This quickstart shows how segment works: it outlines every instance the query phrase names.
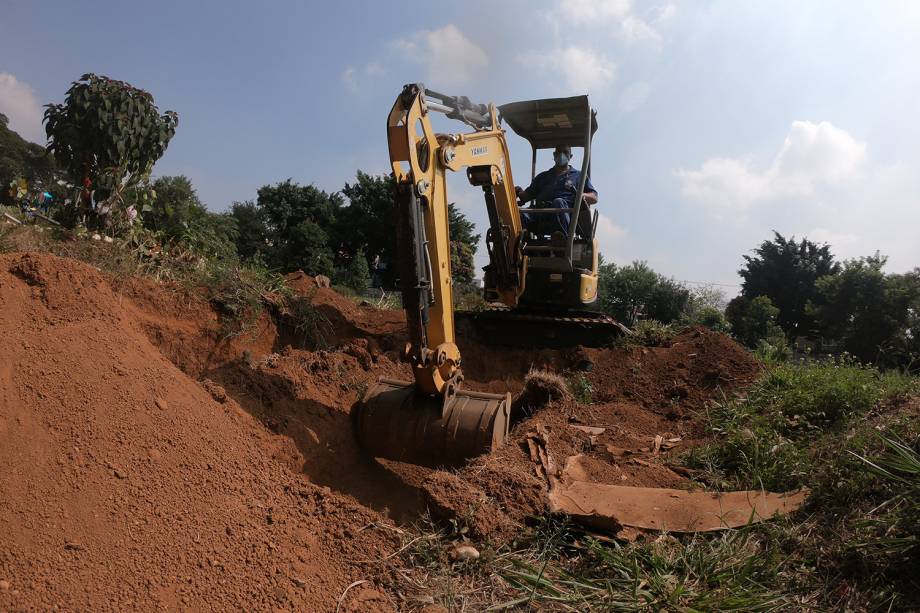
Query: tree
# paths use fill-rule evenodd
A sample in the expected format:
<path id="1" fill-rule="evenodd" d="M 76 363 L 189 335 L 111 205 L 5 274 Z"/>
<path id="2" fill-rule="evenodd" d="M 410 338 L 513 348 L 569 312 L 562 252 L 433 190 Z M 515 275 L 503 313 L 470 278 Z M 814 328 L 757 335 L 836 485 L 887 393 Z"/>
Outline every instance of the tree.
<path id="1" fill-rule="evenodd" d="M 374 176 L 358 170 L 356 176 L 356 182 L 352 184 L 346 183 L 341 193 L 348 199 L 348 204 L 342 208 L 337 218 L 335 237 L 336 249 L 349 257 L 353 256 L 361 248 L 370 260 L 377 258 L 387 266 L 380 273 L 382 284 L 389 287 L 394 286 L 397 274 L 396 265 L 396 235 L 397 213 L 392 179 L 386 175 Z"/>
<path id="2" fill-rule="evenodd" d="M 920 270 L 901 275 L 886 275 L 883 271 L 887 258 L 877 253 L 875 255 L 846 261 L 840 273 L 820 278 L 817 283 L 818 295 L 810 306 L 810 310 L 828 336 L 840 341 L 842 348 L 862 361 L 873 362 L 881 366 L 894 366 L 908 363 L 918 355 L 917 335 L 920 331 L 916 326 L 920 309 Z"/>
<path id="3" fill-rule="evenodd" d="M 599 306 L 602 311 L 629 325 L 634 325 L 639 319 L 654 319 L 663 323 L 670 323 L 679 319 L 687 310 L 690 300 L 690 291 L 675 280 L 666 278 L 653 270 L 645 262 L 635 261 L 628 266 L 618 267 L 613 263 L 602 263 L 599 272 Z"/>
<path id="4" fill-rule="evenodd" d="M 695 306 L 686 316 L 681 319 L 682 324 L 690 326 L 703 326 L 717 332 L 727 333 L 731 331 L 731 326 L 726 317 L 723 311 L 711 306 L 705 306 L 697 308 Z"/>
<path id="5" fill-rule="evenodd" d="M 451 247 L 451 264 L 452 278 L 456 284 L 468 285 L 472 284 L 475 278 L 476 271 L 475 266 L 475 256 L 480 238 L 480 234 L 474 234 L 475 226 L 454 203 L 448 203 L 449 230 Z"/>
<path id="6" fill-rule="evenodd" d="M 268 232 L 260 209 L 252 200 L 243 202 L 234 202 L 231 207 L 230 215 L 235 219 L 237 231 L 235 242 L 237 251 L 240 257 L 248 260 L 265 255 L 269 249 L 269 245 L 267 236 Z"/>
<path id="7" fill-rule="evenodd" d="M 349 202 L 337 214 L 337 220 L 332 242 L 336 252 L 349 259 L 362 248 L 371 261 L 378 257 L 386 267 L 379 275 L 384 286 L 391 287 L 395 285 L 397 273 L 396 240 L 397 211 L 392 178 L 384 175 L 374 176 L 358 170 L 355 184 L 346 184 L 342 192 Z M 475 231 L 475 225 L 451 202 L 448 207 L 451 247 L 452 278 L 459 284 L 470 284 L 475 277 L 475 266 L 474 259 L 480 237 Z"/>
<path id="8" fill-rule="evenodd" d="M 23 179 L 28 187 L 39 186 L 43 189 L 48 188 L 54 190 L 58 178 L 53 158 L 39 145 L 27 141 L 8 127 L 8 118 L 0 112 L 0 204 L 16 205 L 15 197 L 9 193 L 9 183 Z"/>
<path id="9" fill-rule="evenodd" d="M 172 239 L 179 239 L 189 226 L 197 222 L 207 214 L 207 209 L 200 201 L 189 179 L 183 175 L 177 176 L 165 176 L 157 178 L 151 185 L 152 191 L 152 201 L 141 206 L 141 219 L 144 227 Z"/>
<path id="10" fill-rule="evenodd" d="M 785 347 L 786 343 L 785 335 L 781 327 L 777 323 L 780 311 L 767 296 L 759 296 L 749 300 L 741 297 L 732 300 L 727 307 L 726 316 L 731 322 L 731 328 L 736 338 L 749 348 L 756 348 L 764 342 L 778 348 Z"/>
<path id="11" fill-rule="evenodd" d="M 816 282 L 819 278 L 836 273 L 840 267 L 835 261 L 828 245 L 818 245 L 806 239 L 796 242 L 794 238 L 787 239 L 774 231 L 774 240 L 764 241 L 754 252 L 755 256 L 744 256 L 745 266 L 738 272 L 743 279 L 741 295 L 735 299 L 748 302 L 759 296 L 766 296 L 778 310 L 777 324 L 790 336 L 809 334 L 816 326 L 815 319 L 806 311 L 806 305 L 817 297 Z M 733 328 L 737 328 L 738 321 L 729 316 Z M 736 314 L 745 310 L 736 308 L 730 311 Z"/>
<path id="12" fill-rule="evenodd" d="M 724 291 L 713 286 L 707 285 L 698 287 L 692 290 L 686 309 L 680 320 L 680 324 L 690 326 L 697 325 L 706 327 L 717 332 L 728 333 L 731 328 L 724 311 L 727 300 Z"/>
<path id="13" fill-rule="evenodd" d="M 127 190 L 136 189 L 147 180 L 156 161 L 162 156 L 175 132 L 179 116 L 171 110 L 160 116 L 151 94 L 123 82 L 92 74 L 84 74 L 67 92 L 64 104 L 47 104 L 44 117 L 48 151 L 81 189 L 77 204 L 90 219 L 105 220 L 110 227 L 125 215 L 123 196 Z"/>
<path id="14" fill-rule="evenodd" d="M 343 280 L 344 284 L 354 290 L 361 295 L 369 289 L 371 280 L 369 268 L 366 256 L 363 250 L 359 249 L 355 255 L 351 258 L 345 271 Z"/>
<path id="15" fill-rule="evenodd" d="M 312 275 L 322 274 L 331 275 L 334 268 L 334 254 L 331 248 L 329 231 L 335 227 L 336 215 L 342 204 L 339 194 L 328 194 L 312 185 L 302 186 L 290 180 L 258 189 L 257 203 L 266 231 L 267 244 L 266 255 L 269 264 L 286 272 L 301 269 Z"/>
<path id="16" fill-rule="evenodd" d="M 140 208 L 140 217 L 143 227 L 155 233 L 165 242 L 184 245 L 198 255 L 217 257 L 232 257 L 236 254 L 235 241 L 237 233 L 236 221 L 231 215 L 212 213 L 201 203 L 191 182 L 185 175 L 160 177 L 151 183 L 149 191 L 144 193 L 149 197 L 138 206 L 136 194 L 129 195 L 125 200 L 126 204 Z"/>

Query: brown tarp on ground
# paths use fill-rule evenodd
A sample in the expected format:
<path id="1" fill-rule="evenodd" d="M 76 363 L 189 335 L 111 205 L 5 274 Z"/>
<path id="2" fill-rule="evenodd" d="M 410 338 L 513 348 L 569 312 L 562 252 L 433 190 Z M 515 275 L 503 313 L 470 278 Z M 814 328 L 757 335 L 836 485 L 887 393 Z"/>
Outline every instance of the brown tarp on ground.
<path id="1" fill-rule="evenodd" d="M 693 492 L 673 489 L 634 487 L 577 481 L 567 483 L 557 482 L 549 494 L 550 507 L 555 512 L 564 513 L 581 522 L 593 527 L 616 533 L 624 527 L 674 532 L 696 532 L 735 528 L 790 513 L 803 505 L 808 493 L 807 489 L 782 494 L 762 491 L 742 491 L 719 493 L 699 491 Z"/>

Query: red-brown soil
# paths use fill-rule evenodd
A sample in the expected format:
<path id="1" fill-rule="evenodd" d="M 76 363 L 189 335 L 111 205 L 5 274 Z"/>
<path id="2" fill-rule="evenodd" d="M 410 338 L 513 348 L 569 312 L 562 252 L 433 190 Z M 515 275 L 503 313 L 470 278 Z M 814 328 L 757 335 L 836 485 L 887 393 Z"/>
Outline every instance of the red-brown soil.
<path id="1" fill-rule="evenodd" d="M 756 378 L 760 365 L 728 338 L 699 328 L 685 332 L 664 348 L 533 350 L 481 346 L 463 335 L 459 340 L 468 388 L 518 394 L 531 367 L 576 376 L 584 368 L 595 402 L 551 404 L 515 424 L 508 445 L 458 471 L 440 471 L 365 458 L 354 439 L 351 414 L 366 386 L 379 376 L 411 378 L 396 356 L 405 338 L 403 313 L 360 306 L 299 272 L 289 276 L 288 283 L 324 317 L 324 351 L 289 346 L 282 317 L 263 316 L 245 333 L 226 340 L 217 311 L 197 296 L 139 278 L 117 283 L 117 291 L 92 267 L 44 254 L 0 255 L 0 548 L 0 578 L 11 586 L 0 594 L 0 610 L 64 608 L 106 609 L 201 608 L 331 610 L 346 587 L 359 578 L 370 580 L 345 598 L 343 610 L 385 610 L 399 604 L 373 585 L 388 570 L 383 560 L 398 548 L 388 524 L 411 521 L 425 512 L 468 525 L 470 537 L 502 543 L 519 532 L 529 516 L 545 513 L 546 475 L 530 457 L 535 435 L 558 464 L 579 453 L 578 466 L 590 479 L 626 485 L 680 487 L 687 480 L 668 466 L 668 456 L 702 439 L 698 417 L 707 402 Z M 575 426 L 605 428 L 591 434 Z"/>
<path id="2" fill-rule="evenodd" d="M 165 609 L 259 609 L 332 610 L 339 595 L 351 582 L 380 572 L 375 562 L 396 548 L 390 532 L 376 527 L 380 516 L 350 500 L 298 477 L 266 451 L 291 447 L 290 440 L 270 434 L 230 398 L 219 401 L 165 358 L 98 272 L 83 264 L 46 255 L 0 255 L 0 470 L 0 580 L 0 610 L 49 610 L 53 607 L 89 610 Z"/>
<path id="3" fill-rule="evenodd" d="M 302 296 L 307 298 L 322 317 L 318 326 L 321 343 L 334 346 L 353 339 L 363 339 L 368 341 L 371 351 L 378 351 L 382 349 L 399 349 L 405 341 L 405 316 L 403 310 L 382 310 L 359 305 L 329 288 L 317 286 L 314 278 L 300 271 L 287 274 L 286 280 L 289 287 Z"/>

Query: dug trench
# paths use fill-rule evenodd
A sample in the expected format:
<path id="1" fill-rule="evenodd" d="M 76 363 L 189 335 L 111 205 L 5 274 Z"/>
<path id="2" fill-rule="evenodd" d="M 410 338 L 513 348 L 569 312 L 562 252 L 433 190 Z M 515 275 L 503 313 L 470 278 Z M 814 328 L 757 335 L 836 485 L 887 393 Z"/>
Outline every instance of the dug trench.
<path id="1" fill-rule="evenodd" d="M 295 323 L 283 314 L 265 315 L 243 334 L 228 339 L 220 336 L 220 315 L 204 301 L 189 309 L 189 300 L 148 281 L 134 280 L 121 288 L 148 335 L 174 363 L 218 395 L 231 397 L 273 435 L 272 457 L 314 484 L 328 488 L 403 524 L 429 514 L 441 520 L 465 523 L 474 537 L 500 542 L 512 538 L 529 519 L 546 513 L 546 477 L 530 454 L 534 432 L 548 432 L 547 450 L 558 459 L 578 456 L 578 468 L 587 480 L 648 487 L 681 487 L 688 482 L 686 470 L 670 464 L 671 456 L 703 441 L 702 412 L 709 401 L 748 385 L 760 372 L 760 364 L 729 338 L 702 328 L 690 329 L 662 347 L 542 349 L 491 346 L 477 341 L 472 330 L 462 327 L 457 331 L 467 389 L 512 394 L 516 399 L 508 445 L 460 470 L 442 471 L 366 457 L 356 442 L 352 418 L 365 389 L 379 377 L 411 380 L 411 370 L 397 358 L 406 339 L 404 314 L 352 301 L 300 272 L 288 276 L 288 285 L 313 307 L 311 348 L 306 348 Z M 558 394 L 531 403 L 540 409 L 534 412 L 523 394 L 530 371 L 560 373 L 587 392 L 580 399 Z"/>
<path id="2" fill-rule="evenodd" d="M 701 329 L 688 330 L 663 347 L 534 351 L 481 345 L 462 329 L 459 340 L 468 388 L 519 395 L 532 369 L 562 374 L 581 392 L 576 399 L 563 394 L 529 405 L 524 397 L 507 445 L 457 471 L 433 470 L 367 458 L 356 445 L 351 415 L 365 388 L 379 376 L 410 379 L 409 369 L 396 358 L 405 338 L 403 313 L 358 304 L 298 272 L 287 283 L 310 305 L 311 346 L 304 345 L 302 321 L 269 308 L 240 333 L 228 336 L 221 312 L 198 294 L 142 278 L 108 279 L 83 263 L 39 254 L 0 255 L 0 311 L 4 342 L 0 348 L 0 508 L 9 535 L 0 554 L 0 569 L 13 588 L 0 594 L 0 608 L 46 608 L 63 601 L 94 609 L 157 605 L 188 607 L 221 604 L 236 608 L 279 606 L 313 610 L 334 609 L 336 597 L 354 580 L 381 576 L 398 544 L 391 522 L 408 523 L 426 513 L 467 526 L 469 537 L 499 544 L 513 538 L 530 518 L 546 513 L 546 468 L 534 461 L 535 446 L 561 460 L 575 457 L 585 478 L 605 483 L 676 487 L 688 482 L 681 469 L 670 465 L 671 455 L 704 439 L 700 416 L 707 402 L 749 384 L 761 366 L 729 338 Z M 356 610 L 397 606 L 369 582 L 342 603 Z"/>

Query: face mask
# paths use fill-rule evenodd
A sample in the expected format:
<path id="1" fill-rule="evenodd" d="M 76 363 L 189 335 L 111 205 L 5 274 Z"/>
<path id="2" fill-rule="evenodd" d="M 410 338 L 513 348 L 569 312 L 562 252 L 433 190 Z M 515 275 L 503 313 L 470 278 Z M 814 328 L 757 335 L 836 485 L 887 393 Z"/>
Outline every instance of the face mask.
<path id="1" fill-rule="evenodd" d="M 554 160 L 557 166 L 566 166 L 569 161 L 569 157 L 565 152 L 554 153 Z"/>

